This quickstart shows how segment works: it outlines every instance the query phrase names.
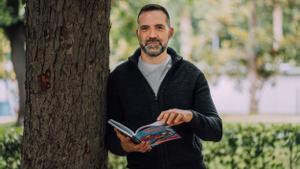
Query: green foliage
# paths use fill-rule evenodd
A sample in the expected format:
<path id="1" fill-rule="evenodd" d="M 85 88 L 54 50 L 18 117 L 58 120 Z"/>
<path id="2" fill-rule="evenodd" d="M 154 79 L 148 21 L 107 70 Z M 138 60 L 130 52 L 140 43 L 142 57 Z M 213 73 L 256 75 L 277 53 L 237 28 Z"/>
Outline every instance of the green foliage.
<path id="1" fill-rule="evenodd" d="M 117 156 L 109 152 L 108 155 L 108 169 L 123 169 L 127 167 L 125 167 L 127 164 L 126 157 L 122 156 Z"/>
<path id="2" fill-rule="evenodd" d="M 206 142 L 204 144 L 204 156 L 208 168 L 220 168 L 229 169 L 233 168 L 238 169 L 253 169 L 264 168 L 281 169 L 296 168 L 296 166 L 300 166 L 300 125 L 287 124 L 289 125 L 254 124 L 248 125 L 244 124 L 226 124 L 224 130 L 224 137 L 220 143 Z"/>
<path id="3" fill-rule="evenodd" d="M 13 23 L 13 19 L 10 14 L 10 8 L 7 8 L 6 1 L 7 0 L 0 0 L 0 25 L 9 25 Z"/>
<path id="4" fill-rule="evenodd" d="M 136 28 L 136 18 L 139 8 L 142 6 L 143 2 L 141 1 L 135 1 L 134 3 L 130 1 L 129 2 L 123 1 L 114 1 L 111 11 L 111 20 L 112 24 L 110 34 L 110 42 L 111 54 L 115 60 L 116 61 L 110 60 L 116 63 L 120 61 L 125 59 L 132 54 L 132 52 L 136 49 L 138 45 L 138 41 L 137 41 L 135 32 Z"/>
<path id="5" fill-rule="evenodd" d="M 300 166 L 300 125 L 286 124 L 246 124 L 230 123 L 224 125 L 224 135 L 222 141 L 217 143 L 213 142 L 203 142 L 203 153 L 205 158 L 205 162 L 208 168 L 215 169 L 261 169 L 265 168 L 270 169 L 291 169 Z M 109 169 L 123 169 L 126 165 L 126 160 L 124 157 L 120 157 L 109 154 Z"/>
<path id="6" fill-rule="evenodd" d="M 203 142 L 203 153 L 205 158 L 205 162 L 208 168 L 217 169 L 261 169 L 265 168 L 270 169 L 294 169 L 300 166 L 300 125 L 292 124 L 249 124 L 229 123 L 225 123 L 224 128 L 224 135 L 222 141 L 217 143 L 211 142 Z M 20 165 L 20 152 L 22 129 L 9 126 L 4 127 L 0 128 L 0 169 L 17 169 Z M 113 155 L 114 154 L 109 153 L 109 160 L 108 169 L 124 169 L 127 163 L 125 158 Z"/>
<path id="7" fill-rule="evenodd" d="M 181 44 L 180 33 L 182 9 L 187 8 L 190 13 L 190 17 L 193 28 L 189 46 L 192 46 L 192 61 L 197 62 L 208 76 L 219 76 L 223 74 L 239 78 L 247 77 L 249 69 L 248 65 L 249 57 L 247 54 L 247 45 L 249 41 L 249 17 L 251 10 L 251 1 L 247 0 L 239 1 L 209 0 L 203 0 L 199 1 L 193 0 L 186 1 L 178 0 L 176 2 L 168 0 L 158 0 L 151 2 L 162 4 L 168 9 L 171 16 L 171 22 L 175 29 L 175 34 L 173 38 L 170 42 L 170 46 L 174 47 L 180 54 Z M 268 0 L 264 1 L 256 1 L 256 8 L 255 12 L 256 18 L 256 27 L 254 31 L 255 46 L 254 47 L 256 71 L 261 79 L 267 79 L 277 74 L 280 63 L 285 62 L 296 64 L 300 63 L 299 49 L 300 49 L 298 40 L 300 37 L 299 31 L 300 11 L 300 4 L 298 1 L 286 0 Z M 126 59 L 135 49 L 139 45 L 135 35 L 136 23 L 136 17 L 142 5 L 148 3 L 148 1 L 137 1 L 130 0 L 126 1 L 115 1 L 112 7 L 111 18 L 112 23 L 111 34 L 111 59 L 117 61 Z M 283 36 L 278 51 L 273 49 L 274 38 L 273 27 L 273 11 L 276 4 L 280 5 L 282 9 L 283 27 Z"/>
<path id="8" fill-rule="evenodd" d="M 171 17 L 171 24 L 175 29 L 175 33 L 168 46 L 174 47 L 179 54 L 195 63 L 206 75 L 209 80 L 217 82 L 217 79 L 221 76 L 229 76 L 237 79 L 237 82 L 241 79 L 249 78 L 251 92 L 249 101 L 252 108 L 255 109 L 259 103 L 259 96 L 265 82 L 277 75 L 281 74 L 280 67 L 283 63 L 287 63 L 292 66 L 300 65 L 300 32 L 299 28 L 300 18 L 300 1 L 290 0 L 265 0 L 261 1 L 257 0 L 188 0 L 190 1 L 178 0 L 174 1 L 168 0 L 157 0 L 150 3 L 159 3 L 167 8 Z M 111 32 L 111 65 L 116 65 L 120 60 L 124 60 L 133 53 L 138 43 L 135 33 L 136 23 L 136 17 L 141 7 L 146 1 L 137 1 L 130 0 L 115 2 L 111 14 L 112 27 Z M 260 110 L 249 110 L 249 112 L 257 112 Z M 249 76 L 251 71 L 253 76 Z"/>
<path id="9" fill-rule="evenodd" d="M 19 169 L 20 167 L 21 148 L 22 128 L 16 127 L 2 127 L 4 128 L 0 128 L 0 169 Z"/>
<path id="10" fill-rule="evenodd" d="M 24 0 L 0 0 L 0 27 L 5 26 L 9 26 L 15 23 L 23 20 L 24 16 Z"/>
<path id="11" fill-rule="evenodd" d="M 5 56 L 5 51 L 6 53 L 5 48 L 9 47 L 8 46 L 8 43 L 6 38 L 5 37 L 3 30 L 0 28 L 0 63 L 2 62 L 6 59 Z"/>
<path id="12" fill-rule="evenodd" d="M 4 35 L 3 31 L 0 27 L 0 79 L 3 78 L 13 78 L 14 76 L 14 72 L 6 70 L 5 66 L 4 66 L 7 61 L 10 60 L 9 49 L 9 45 L 8 41 Z"/>

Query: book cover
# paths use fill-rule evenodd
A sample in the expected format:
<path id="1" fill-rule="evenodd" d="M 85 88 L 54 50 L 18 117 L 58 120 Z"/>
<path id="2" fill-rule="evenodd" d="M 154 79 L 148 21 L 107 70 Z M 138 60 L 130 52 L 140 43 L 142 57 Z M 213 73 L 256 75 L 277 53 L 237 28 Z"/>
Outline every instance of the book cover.
<path id="1" fill-rule="evenodd" d="M 149 142 L 151 146 L 152 147 L 153 147 L 165 142 L 181 138 L 181 136 L 174 130 L 169 126 L 159 121 L 143 126 L 139 128 L 134 132 L 130 129 L 124 125 L 112 119 L 111 119 L 107 122 L 111 125 L 116 128 L 125 135 L 131 138 L 135 143 L 139 143 L 143 141 Z"/>

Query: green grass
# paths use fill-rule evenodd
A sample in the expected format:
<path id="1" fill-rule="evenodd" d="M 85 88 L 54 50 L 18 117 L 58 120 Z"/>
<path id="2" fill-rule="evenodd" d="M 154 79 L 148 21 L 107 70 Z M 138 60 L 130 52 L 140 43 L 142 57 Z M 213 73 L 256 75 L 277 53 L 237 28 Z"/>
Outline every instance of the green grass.
<path id="1" fill-rule="evenodd" d="M 16 127 L 16 123 L 12 122 L 8 123 L 4 123 L 0 124 L 0 137 L 1 139 L 4 135 L 6 131 L 14 129 Z"/>
<path id="2" fill-rule="evenodd" d="M 17 125 L 13 122 L 8 122 L 10 123 L 4 123 L 0 124 L 0 129 L 1 129 L 4 128 L 2 129 L 14 127 Z"/>

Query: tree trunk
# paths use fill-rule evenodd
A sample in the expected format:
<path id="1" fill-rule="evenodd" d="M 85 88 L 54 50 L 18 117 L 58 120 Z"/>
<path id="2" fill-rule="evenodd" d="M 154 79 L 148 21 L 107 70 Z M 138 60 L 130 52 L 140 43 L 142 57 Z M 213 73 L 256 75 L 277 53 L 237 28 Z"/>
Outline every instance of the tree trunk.
<path id="1" fill-rule="evenodd" d="M 250 10 L 248 18 L 248 32 L 249 30 L 248 36 L 248 40 L 246 50 L 247 51 L 248 67 L 249 71 L 248 76 L 250 84 L 249 90 L 250 96 L 249 114 L 257 114 L 258 112 L 258 105 L 259 99 L 258 95 L 259 91 L 259 77 L 258 77 L 256 60 L 257 58 L 255 49 L 256 47 L 255 33 L 257 25 L 256 22 L 256 2 L 257 1 L 253 0 L 250 3 Z"/>
<path id="2" fill-rule="evenodd" d="M 106 122 L 105 115 L 105 96 L 106 82 L 109 71 L 108 65 L 109 59 L 109 26 L 110 0 L 54 0 L 50 1 L 46 0 L 37 1 L 33 0 L 27 0 L 26 9 L 26 38 L 27 49 L 26 54 L 27 58 L 26 63 L 26 112 L 24 118 L 24 136 L 23 140 L 21 165 L 23 169 L 106 169 L 107 153 L 104 143 L 105 127 Z"/>
<path id="3" fill-rule="evenodd" d="M 257 73 L 253 72 L 254 71 L 253 70 L 249 70 L 252 71 L 251 73 L 250 71 L 248 78 L 249 76 L 250 86 L 249 90 L 250 96 L 250 100 L 249 113 L 252 114 L 258 114 L 259 112 L 259 105 L 261 94 L 262 89 L 264 84 L 264 81 L 258 77 Z"/>
<path id="4" fill-rule="evenodd" d="M 283 36 L 282 23 L 282 9 L 280 4 L 279 3 L 275 3 L 273 11 L 273 31 L 274 37 L 273 48 L 276 52 L 279 48 L 279 45 L 281 40 Z"/>
<path id="5" fill-rule="evenodd" d="M 192 50 L 193 41 L 192 38 L 192 30 L 191 17 L 189 12 L 188 7 L 184 7 L 181 15 L 180 22 L 180 29 L 181 49 L 180 51 L 183 57 L 188 60 L 191 60 Z"/>
<path id="6" fill-rule="evenodd" d="M 17 22 L 19 23 L 4 28 L 6 34 L 10 42 L 12 57 L 12 61 L 14 68 L 14 69 L 18 83 L 19 99 L 19 107 L 17 124 L 21 125 L 22 123 L 23 125 L 23 118 L 25 110 L 26 97 L 25 86 L 25 71 L 26 73 L 25 66 L 25 39 L 24 24 L 21 22 Z"/>

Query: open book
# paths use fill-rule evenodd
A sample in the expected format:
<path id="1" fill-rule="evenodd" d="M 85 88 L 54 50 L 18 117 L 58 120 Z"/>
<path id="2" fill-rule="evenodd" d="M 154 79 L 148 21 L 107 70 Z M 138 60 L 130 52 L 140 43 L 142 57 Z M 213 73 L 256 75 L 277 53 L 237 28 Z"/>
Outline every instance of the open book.
<path id="1" fill-rule="evenodd" d="M 145 141 L 150 143 L 151 147 L 153 147 L 162 143 L 165 142 L 181 138 L 181 136 L 174 131 L 171 127 L 159 121 L 153 123 L 148 125 L 143 126 L 139 128 L 134 132 L 130 129 L 124 125 L 112 119 L 111 119 L 107 121 L 110 124 L 114 127 L 116 128 L 125 135 L 131 138 L 132 141 L 136 143 L 141 143 L 139 142 Z"/>

